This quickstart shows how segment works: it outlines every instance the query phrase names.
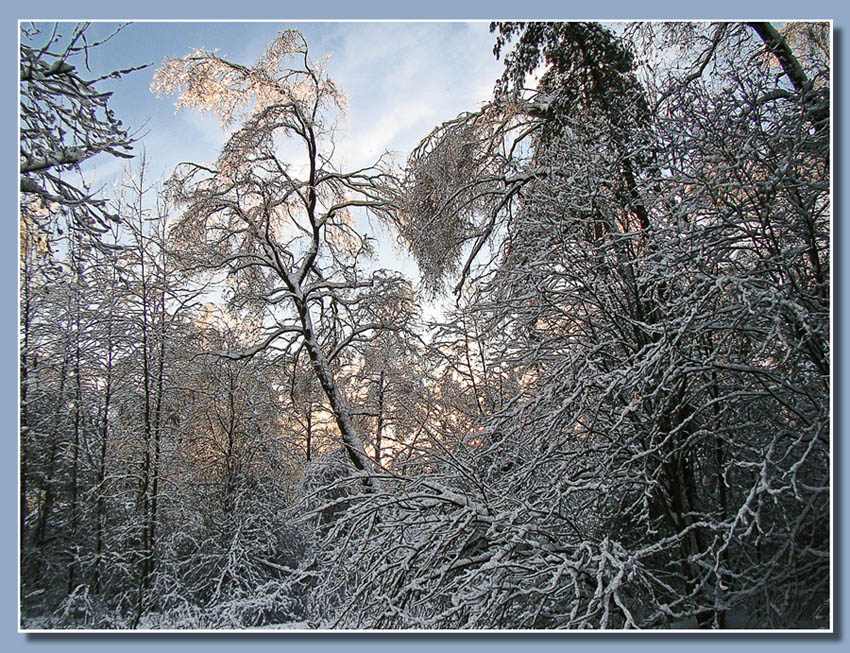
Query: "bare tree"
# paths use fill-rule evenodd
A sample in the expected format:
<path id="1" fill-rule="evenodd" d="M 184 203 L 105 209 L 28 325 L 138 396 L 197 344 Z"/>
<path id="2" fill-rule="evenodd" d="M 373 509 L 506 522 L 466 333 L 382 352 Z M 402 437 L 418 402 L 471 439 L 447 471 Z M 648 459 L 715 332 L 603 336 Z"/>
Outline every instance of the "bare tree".
<path id="1" fill-rule="evenodd" d="M 81 63 L 87 67 L 89 49 L 106 44 L 123 26 L 105 38 L 90 42 L 86 34 L 90 23 L 75 24 L 53 24 L 43 33 L 44 26 L 21 25 L 20 61 L 20 189 L 25 197 L 39 197 L 43 203 L 58 203 L 74 216 L 72 226 L 93 237 L 96 244 L 116 216 L 109 210 L 106 198 L 98 198 L 81 183 L 69 181 L 67 173 L 79 170 L 80 164 L 101 154 L 130 159 L 134 136 L 124 127 L 109 106 L 110 92 L 100 91 L 99 83 L 109 78 L 118 78 L 147 66 L 141 66 L 115 71 L 90 79 L 76 67 Z M 68 30 L 65 37 L 60 31 Z"/>
<path id="2" fill-rule="evenodd" d="M 599 25 L 503 26 L 506 37 L 521 35 L 496 104 L 437 128 L 411 156 L 397 220 L 412 251 L 437 281 L 458 274 L 489 332 L 506 334 L 498 359 L 512 361 L 521 384 L 515 396 L 493 411 L 480 406 L 482 427 L 415 482 L 407 482 L 404 502 L 365 501 L 346 516 L 364 552 L 349 562 L 365 569 L 356 580 L 342 567 L 336 582 L 357 587 L 332 613 L 344 625 L 459 627 L 663 627 L 690 619 L 698 626 L 720 628 L 729 614 L 767 628 L 822 624 L 829 611 L 829 230 L 829 147 L 821 123 L 827 71 L 815 72 L 819 86 L 787 77 L 800 73 L 768 29 L 767 50 L 779 53 L 782 74 L 777 77 L 756 28 L 708 26 L 709 39 L 690 43 L 690 67 L 657 89 L 641 84 L 629 44 Z M 525 90 L 521 84 L 541 62 L 548 66 L 537 89 Z M 430 483 L 455 488 L 469 503 L 448 503 Z M 485 365 L 467 366 L 476 386 L 486 385 Z M 440 233 L 441 250 L 426 241 L 428 233 Z"/>
<path id="3" fill-rule="evenodd" d="M 154 87 L 158 93 L 181 91 L 179 106 L 213 111 L 226 124 L 239 123 L 222 150 L 214 167 L 183 163 L 170 181 L 170 191 L 185 210 L 171 236 L 186 266 L 199 271 L 225 271 L 233 305 L 252 311 L 264 329 L 253 348 L 230 356 L 247 356 L 269 347 L 306 352 L 333 413 L 348 457 L 367 482 L 373 467 L 351 418 L 351 408 L 333 374 L 333 363 L 350 344 L 366 335 L 395 325 L 369 316 L 368 306 L 383 294 L 393 294 L 400 278 L 385 273 L 365 274 L 361 262 L 370 249 L 369 239 L 355 230 L 352 212 L 365 209 L 380 214 L 387 206 L 375 190 L 385 174 L 374 167 L 344 173 L 334 166 L 334 122 L 344 103 L 342 94 L 320 64 L 309 59 L 307 44 L 299 32 L 285 31 L 272 41 L 263 57 L 252 68 L 232 63 L 206 51 L 169 61 L 156 73 Z M 280 139 L 285 141 L 294 151 L 283 150 Z M 339 319 L 349 313 L 353 320 Z"/>

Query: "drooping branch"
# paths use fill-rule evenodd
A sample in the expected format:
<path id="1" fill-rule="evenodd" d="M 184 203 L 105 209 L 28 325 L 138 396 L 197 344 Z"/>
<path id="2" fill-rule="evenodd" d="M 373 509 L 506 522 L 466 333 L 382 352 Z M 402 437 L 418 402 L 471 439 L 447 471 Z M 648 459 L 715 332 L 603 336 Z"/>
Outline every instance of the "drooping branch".
<path id="1" fill-rule="evenodd" d="M 116 217 L 108 209 L 107 203 L 79 183 L 67 180 L 67 172 L 79 171 L 80 164 L 99 155 L 131 158 L 136 135 L 127 130 L 113 112 L 108 103 L 113 93 L 101 91 L 98 83 L 108 78 L 119 78 L 148 67 L 143 65 L 114 71 L 96 78 L 86 78 L 72 62 L 76 56 L 82 55 L 88 67 L 88 49 L 104 44 L 125 26 L 120 26 L 106 38 L 92 42 L 87 41 L 86 32 L 90 25 L 84 22 L 75 26 L 64 47 L 54 51 L 51 47 L 61 41 L 57 25 L 41 47 L 31 43 L 40 34 L 37 29 L 22 28 L 20 48 L 20 191 L 67 207 L 73 216 L 73 227 L 87 234 L 96 247 L 105 249 L 100 237 Z"/>

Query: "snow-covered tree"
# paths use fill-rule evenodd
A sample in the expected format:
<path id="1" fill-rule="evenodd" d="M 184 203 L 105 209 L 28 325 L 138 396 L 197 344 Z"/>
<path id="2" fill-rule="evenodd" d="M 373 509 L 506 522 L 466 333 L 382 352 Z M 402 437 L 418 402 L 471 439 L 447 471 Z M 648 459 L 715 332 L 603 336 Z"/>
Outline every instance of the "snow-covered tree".
<path id="1" fill-rule="evenodd" d="M 360 576 L 339 567 L 340 581 L 356 588 L 333 614 L 340 625 L 462 627 L 662 627 L 691 618 L 702 627 L 722 627 L 729 612 L 747 615 L 749 625 L 784 627 L 823 623 L 829 612 L 829 151 L 823 99 L 828 96 L 828 70 L 821 67 L 804 79 L 777 31 L 765 25 L 707 26 L 707 39 L 692 41 L 685 60 L 695 62 L 657 89 L 643 84 L 628 42 L 597 24 L 501 25 L 502 38 L 519 37 L 495 104 L 437 128 L 413 154 L 399 198 L 398 224 L 436 288 L 449 274 L 473 284 L 475 308 L 490 333 L 504 333 L 508 341 L 496 360 L 513 362 L 522 387 L 506 405 L 483 412 L 483 428 L 432 472 L 405 484 L 405 501 L 365 501 L 347 516 L 362 548 Z M 536 90 L 521 85 L 543 63 L 546 67 Z M 441 233 L 442 250 L 427 244 L 428 233 Z M 445 501 L 447 487 L 454 487 L 464 502 Z"/>
<path id="2" fill-rule="evenodd" d="M 297 31 L 280 33 L 257 63 L 248 67 L 203 50 L 163 63 L 153 90 L 178 95 L 178 107 L 212 111 L 230 131 L 216 162 L 181 164 L 166 186 L 179 215 L 145 182 L 144 163 L 109 207 L 87 197 L 60 198 L 70 160 L 50 160 L 48 178 L 22 167 L 23 184 L 43 184 L 24 196 L 21 217 L 21 595 L 25 626 L 240 628 L 297 622 L 331 628 L 512 628 L 823 627 L 830 613 L 831 180 L 829 28 L 823 23 L 666 23 L 505 23 L 492 26 L 506 68 L 490 103 L 438 126 L 414 149 L 401 172 L 380 160 L 372 167 L 347 172 L 335 165 L 335 127 L 345 100 Z M 396 273 L 371 268 L 372 239 L 361 227 L 368 211 L 393 228 L 420 266 L 419 288 Z M 82 26 L 62 56 L 50 48 L 26 51 L 37 82 L 77 74 L 62 62 L 86 51 Z M 437 296 L 453 290 L 455 305 L 426 326 L 419 322 L 418 294 Z M 66 126 L 40 152 L 65 146 Z"/>
<path id="3" fill-rule="evenodd" d="M 344 447 L 354 468 L 365 474 L 364 483 L 375 485 L 369 476 L 373 466 L 352 420 L 351 407 L 334 375 L 333 363 L 354 341 L 396 325 L 369 309 L 379 296 L 395 294 L 401 279 L 391 273 L 365 273 L 362 262 L 372 248 L 368 238 L 356 230 L 354 211 L 384 212 L 385 203 L 375 190 L 385 173 L 375 167 L 345 172 L 333 164 L 335 121 L 345 102 L 341 91 L 327 75 L 321 62 L 311 62 L 303 35 L 289 29 L 274 39 L 256 65 L 247 67 L 202 50 L 166 63 L 155 75 L 154 88 L 159 93 L 180 92 L 179 107 L 194 107 L 213 112 L 227 125 L 237 124 L 214 165 L 183 164 L 170 180 L 170 191 L 184 212 L 172 231 L 174 245 L 187 269 L 226 272 L 231 304 L 253 313 L 262 329 L 253 347 L 230 356 L 248 356 L 265 349 L 306 352 L 336 422 Z"/>
<path id="4" fill-rule="evenodd" d="M 157 568 L 151 576 L 152 592 L 139 624 L 168 623 L 190 613 L 195 627 L 246 627 L 291 620 L 299 616 L 298 605 L 307 599 L 302 587 L 295 591 L 289 582 L 308 539 L 309 531 L 295 526 L 287 512 L 293 498 L 293 487 L 301 461 L 291 456 L 281 428 L 282 406 L 288 395 L 279 391 L 280 369 L 261 353 L 250 359 L 234 360 L 211 353 L 244 345 L 247 334 L 235 324 L 204 307 L 195 314 L 190 329 L 201 345 L 180 353 L 172 374 L 179 379 L 180 387 L 174 391 L 175 409 L 169 420 L 174 437 L 167 465 L 161 471 L 163 483 L 172 489 L 162 494 L 158 517 Z"/>
<path id="5" fill-rule="evenodd" d="M 100 154 L 130 159 L 134 137 L 116 116 L 109 106 L 110 92 L 104 92 L 100 83 L 109 78 L 119 78 L 146 66 L 113 71 L 93 78 L 78 68 L 88 65 L 88 50 L 106 44 L 122 27 L 103 39 L 90 41 L 87 34 L 89 23 L 72 24 L 58 23 L 53 25 L 21 24 L 20 43 L 20 189 L 24 200 L 37 197 L 43 205 L 56 204 L 73 216 L 71 226 L 93 237 L 95 244 L 117 216 L 109 210 L 107 198 L 95 196 L 82 182 L 69 179 L 69 173 L 78 172 L 82 163 Z"/>

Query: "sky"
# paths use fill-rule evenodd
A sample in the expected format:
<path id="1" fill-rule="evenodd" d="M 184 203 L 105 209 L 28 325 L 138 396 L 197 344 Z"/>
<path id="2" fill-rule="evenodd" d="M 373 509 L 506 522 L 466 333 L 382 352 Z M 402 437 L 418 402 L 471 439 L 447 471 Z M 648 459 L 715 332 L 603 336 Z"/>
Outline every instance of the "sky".
<path id="1" fill-rule="evenodd" d="M 287 23 L 240 24 L 136 23 L 103 49 L 113 69 L 148 61 L 157 64 L 166 56 L 181 56 L 194 47 L 219 48 L 221 53 L 250 62 L 278 30 L 292 25 L 303 28 L 314 53 L 333 52 L 328 68 L 350 95 L 352 118 L 358 110 L 365 118 L 357 133 L 364 134 L 379 124 L 394 125 L 373 89 L 396 79 L 407 82 L 406 99 L 416 101 L 418 87 L 427 85 L 437 97 L 427 102 L 437 116 L 445 106 L 446 115 L 431 121 L 423 119 L 407 128 L 408 147 L 439 121 L 471 108 L 461 95 L 473 88 L 472 83 L 450 84 L 472 69 L 484 81 L 491 66 L 493 81 L 501 69 L 491 54 L 492 40 L 485 24 L 442 40 L 420 43 L 384 37 L 378 42 L 355 40 L 355 32 L 363 37 L 368 26 L 358 25 L 345 37 L 350 25 Z M 207 0 L 153 0 L 121 6 L 103 0 L 75 3 L 42 0 L 38 3 L 5 3 L 6 86 L 10 89 L 6 104 L 7 184 L 17 184 L 17 157 L 12 157 L 18 103 L 13 103 L 11 88 L 18 85 L 16 65 L 8 65 L 17 51 L 17 20 L 35 15 L 44 18 L 130 15 L 141 17 L 233 17 L 278 15 L 461 18 L 470 16 L 528 18 L 835 18 L 837 33 L 835 110 L 846 110 L 848 97 L 846 27 L 850 22 L 850 5 L 832 0 L 754 0 L 743 4 L 736 0 L 684 4 L 676 0 L 658 0 L 636 3 L 626 0 L 571 4 L 558 0 L 475 0 L 465 3 L 454 0 L 432 0 L 427 3 L 405 3 L 392 0 L 363 1 L 325 0 L 320 4 L 262 1 L 247 3 L 211 3 Z M 147 638 L 138 637 L 26 636 L 14 634 L 17 608 L 15 538 L 10 534 L 3 545 L 5 593 L 1 602 L 6 619 L 1 639 L 5 650 L 90 651 L 123 649 L 177 651 L 233 650 L 242 646 L 319 651 L 347 650 L 361 652 L 404 650 L 420 653 L 437 646 L 443 650 L 507 652 L 521 646 L 554 653 L 574 647 L 610 653 L 624 649 L 641 653 L 682 650 L 713 652 L 720 644 L 725 650 L 786 652 L 804 648 L 843 650 L 847 644 L 846 626 L 850 611 L 845 588 L 850 587 L 850 564 L 836 565 L 837 602 L 838 635 L 824 637 L 779 635 L 706 637 L 671 634 L 572 634 L 513 637 L 509 634 L 434 637 L 390 635 L 287 637 L 240 638 L 217 635 Z M 153 71 L 145 71 L 123 81 L 112 102 L 118 115 L 131 127 L 148 120 L 145 143 L 152 165 L 164 171 L 182 158 L 208 160 L 216 156 L 215 125 L 190 116 L 174 117 L 173 100 L 156 100 L 147 89 Z M 7 310 L 3 326 L 5 382 L 2 403 L 7 436 L 15 432 L 17 385 L 17 336 L 16 223 L 8 219 L 0 243 L 7 248 L 0 257 L 7 265 L 2 286 Z M 850 188 L 850 168 L 841 164 L 850 136 L 838 120 L 836 133 L 836 188 Z M 6 437 L 3 493 L 11 497 L 17 490 L 16 437 Z M 836 348 L 836 407 L 850 402 L 850 384 L 842 382 L 847 368 L 846 347 Z M 392 67 L 356 80 L 342 78 L 342 70 L 380 59 L 379 50 Z M 850 319 L 847 283 L 836 285 L 836 331 Z M 845 543 L 849 538 L 847 500 L 836 514 L 836 535 Z M 426 54 L 438 57 L 447 43 L 455 43 L 469 58 L 445 57 L 439 67 L 436 58 L 428 65 Z M 850 468 L 850 449 L 836 438 L 836 469 Z M 836 254 L 850 250 L 850 229 L 836 228 Z M 422 77 L 404 80 L 403 62 L 422 62 Z M 8 213 L 17 212 L 17 189 L 7 188 Z M 7 501 L 3 516 L 10 525 L 15 519 L 15 501 Z M 842 256 L 835 256 L 835 277 L 847 280 Z M 841 474 L 836 474 L 835 498 L 846 496 Z M 839 409 L 835 419 L 835 434 L 842 433 L 845 421 Z M 403 31 L 427 28 L 422 24 L 398 26 Z M 838 215 L 842 214 L 840 192 L 835 199 Z M 315 36 L 329 45 L 324 51 Z"/>
<path id="2" fill-rule="evenodd" d="M 387 149 L 403 162 L 413 147 L 437 125 L 465 111 L 475 110 L 492 96 L 492 89 L 503 68 L 492 52 L 495 37 L 489 31 L 488 21 L 470 22 L 140 22 L 127 25 L 102 46 L 90 49 L 89 62 L 93 76 L 148 63 L 152 66 L 114 81 L 105 79 L 98 87 L 115 92 L 109 102 L 117 117 L 133 131 L 140 130 L 136 153 L 144 152 L 149 165 L 149 178 L 167 178 L 181 161 L 212 162 L 228 135 L 214 116 L 191 110 L 175 111 L 176 96 L 157 97 L 149 90 L 154 73 L 166 58 L 179 58 L 197 49 L 215 50 L 219 56 L 244 65 L 253 65 L 280 30 L 296 28 L 305 36 L 313 61 L 328 55 L 327 72 L 347 94 L 349 107 L 339 126 L 337 141 L 338 162 L 355 169 L 373 163 Z M 417 274 L 416 265 L 385 229 L 366 223 L 363 215 L 358 225 L 378 238 L 376 266 L 403 271 L 410 278 Z M 96 187 L 118 178 L 127 161 L 103 155 L 94 158 L 86 173 Z M 95 21 L 86 33 L 90 40 L 110 34 L 118 23 Z M 69 35 L 74 23 L 66 23 L 62 26 Z"/>
<path id="3" fill-rule="evenodd" d="M 180 57 L 196 49 L 217 50 L 217 54 L 238 63 L 252 65 L 278 32 L 295 27 L 304 34 L 314 59 L 329 55 L 328 72 L 349 96 L 350 109 L 340 142 L 352 156 L 379 155 L 384 148 L 408 150 L 438 122 L 452 118 L 461 111 L 473 109 L 488 98 L 502 65 L 492 55 L 493 35 L 489 34 L 488 23 L 300 22 L 208 22 L 202 23 L 144 22 L 131 24 L 100 49 L 92 52 L 92 67 L 121 68 L 150 62 L 154 65 L 116 83 L 112 104 L 117 114 L 132 126 L 147 122 L 144 145 L 150 159 L 167 168 L 188 155 L 211 158 L 222 144 L 224 134 L 211 116 L 202 117 L 192 111 L 174 115 L 174 98 L 157 98 L 148 90 L 154 72 L 166 57 Z M 109 33 L 115 23 L 94 23 L 90 29 L 94 35 Z"/>

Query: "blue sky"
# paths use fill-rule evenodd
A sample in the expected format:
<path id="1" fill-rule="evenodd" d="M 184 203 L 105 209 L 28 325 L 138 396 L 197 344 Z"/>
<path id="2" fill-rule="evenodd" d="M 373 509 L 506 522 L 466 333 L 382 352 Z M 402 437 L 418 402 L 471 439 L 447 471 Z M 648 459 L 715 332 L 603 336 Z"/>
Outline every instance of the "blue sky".
<path id="1" fill-rule="evenodd" d="M 400 162 L 433 127 L 463 111 L 474 110 L 489 98 L 503 65 L 492 54 L 494 39 L 486 22 L 139 22 L 128 25 L 105 44 L 91 50 L 89 61 L 93 75 L 150 63 L 150 67 L 115 81 L 102 81 L 102 88 L 115 91 L 109 104 L 128 128 L 143 130 L 136 152 L 145 151 L 153 178 L 166 178 L 180 161 L 212 162 L 228 134 L 213 116 L 191 111 L 175 112 L 175 96 L 158 98 L 149 90 L 153 74 L 165 58 L 182 56 L 196 49 L 216 50 L 220 56 L 245 65 L 252 65 L 279 31 L 295 27 L 305 35 L 313 60 L 328 55 L 327 71 L 348 96 L 349 108 L 339 127 L 337 142 L 338 164 L 357 168 L 373 163 L 386 149 L 398 154 Z M 363 223 L 379 240 L 377 266 L 403 270 L 410 277 L 417 272 L 412 262 L 387 233 Z M 112 182 L 128 162 L 103 156 L 93 159 L 87 176 L 98 184 Z M 86 33 L 90 38 L 107 36 L 118 23 L 96 21 Z M 73 23 L 61 26 L 70 34 Z"/>
<path id="2" fill-rule="evenodd" d="M 302 31 L 315 58 L 329 54 L 328 71 L 349 95 L 350 108 L 340 144 L 350 143 L 353 155 L 380 154 L 384 148 L 408 150 L 438 122 L 454 117 L 460 111 L 473 109 L 486 99 L 502 67 L 492 54 L 493 37 L 489 32 L 487 22 L 467 23 L 424 22 L 414 23 L 374 22 L 208 22 L 202 23 L 142 22 L 131 24 L 100 49 L 92 51 L 92 69 L 122 68 L 149 62 L 154 65 L 114 84 L 113 109 L 128 124 L 135 127 L 147 121 L 145 148 L 155 166 L 169 168 L 178 160 L 196 156 L 209 161 L 222 143 L 223 134 L 212 117 L 190 113 L 174 114 L 173 98 L 158 99 L 148 90 L 153 73 L 165 57 L 178 57 L 198 48 L 212 49 L 228 59 L 251 65 L 278 32 L 293 27 Z M 90 30 L 94 34 L 106 34 L 114 27 L 115 23 L 95 23 Z"/>

